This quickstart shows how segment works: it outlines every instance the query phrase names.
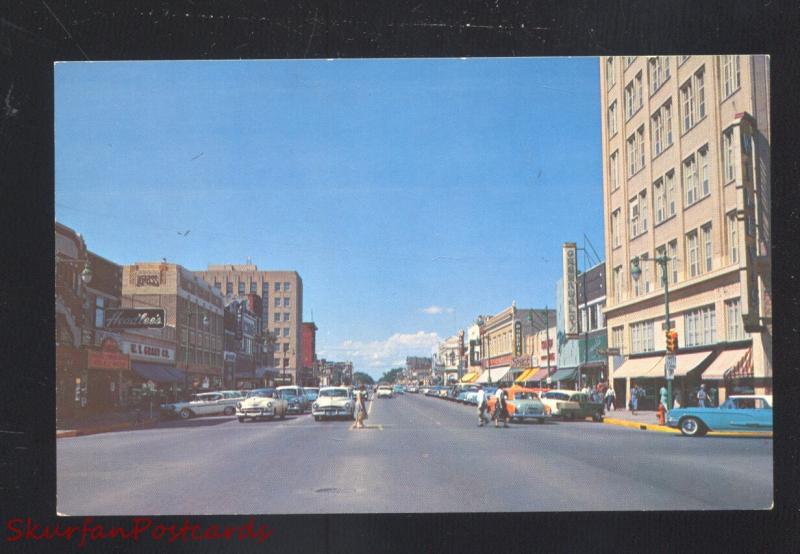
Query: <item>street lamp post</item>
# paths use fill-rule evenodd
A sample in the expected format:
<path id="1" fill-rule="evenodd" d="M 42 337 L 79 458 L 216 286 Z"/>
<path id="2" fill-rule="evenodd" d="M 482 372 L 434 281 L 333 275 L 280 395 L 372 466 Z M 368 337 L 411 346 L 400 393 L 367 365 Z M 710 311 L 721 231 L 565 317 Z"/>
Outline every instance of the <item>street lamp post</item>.
<path id="1" fill-rule="evenodd" d="M 667 264 L 672 259 L 665 254 L 656 257 L 652 260 L 645 258 L 644 261 L 653 261 L 661 267 L 662 283 L 664 287 L 665 321 L 665 329 L 668 333 L 671 328 L 670 314 L 669 309 L 668 271 Z M 672 384 L 672 379 L 668 371 L 667 367 L 669 363 L 665 357 L 664 373 L 667 384 L 667 393 L 668 397 L 667 404 L 667 410 L 672 409 L 673 405 Z M 637 256 L 631 261 L 631 275 L 634 280 L 638 282 L 642 271 L 640 265 L 641 259 Z"/>
<path id="2" fill-rule="evenodd" d="M 189 323 L 192 316 L 201 314 L 203 312 L 189 310 L 185 314 L 184 327 L 186 328 L 187 338 L 184 350 L 184 361 L 185 365 L 184 384 L 184 393 L 187 399 L 189 398 L 188 390 L 189 362 Z M 203 313 L 203 326 L 207 328 L 209 321 L 208 316 Z"/>

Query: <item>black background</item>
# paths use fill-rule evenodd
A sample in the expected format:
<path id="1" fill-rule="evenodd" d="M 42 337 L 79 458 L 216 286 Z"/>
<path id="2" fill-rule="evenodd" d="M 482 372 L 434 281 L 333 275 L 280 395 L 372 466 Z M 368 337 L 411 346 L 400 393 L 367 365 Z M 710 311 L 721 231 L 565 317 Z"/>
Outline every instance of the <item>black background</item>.
<path id="1" fill-rule="evenodd" d="M 798 199 L 797 48 L 798 8 L 779 1 L 743 2 L 496 1 L 486 2 L 250 2 L 123 2 L 12 1 L 0 4 L 0 213 L 3 253 L 0 263 L 0 392 L 0 550 L 74 550 L 76 544 L 7 543 L 9 518 L 30 517 L 43 524 L 77 524 L 82 518 L 55 518 L 53 237 L 53 61 L 64 60 L 409 57 L 766 53 L 771 55 L 772 92 L 774 345 L 776 424 L 774 445 L 776 509 L 762 512 L 679 512 L 455 514 L 312 516 L 257 516 L 275 532 L 262 546 L 234 541 L 178 544 L 171 548 L 199 551 L 350 552 L 594 551 L 598 552 L 799 551 L 798 440 L 800 382 L 798 378 L 798 225 L 800 210 Z M 138 545 L 110 541 L 90 545 L 86 551 L 162 551 L 167 545 L 146 540 Z M 246 517 L 192 517 L 202 525 L 244 523 Z M 130 525 L 130 518 L 98 518 L 105 524 Z M 708 490 L 707 495 L 735 495 L 737 491 Z M 181 525 L 184 518 L 168 517 L 156 520 Z M 502 453 L 486 452 L 502 463 Z"/>

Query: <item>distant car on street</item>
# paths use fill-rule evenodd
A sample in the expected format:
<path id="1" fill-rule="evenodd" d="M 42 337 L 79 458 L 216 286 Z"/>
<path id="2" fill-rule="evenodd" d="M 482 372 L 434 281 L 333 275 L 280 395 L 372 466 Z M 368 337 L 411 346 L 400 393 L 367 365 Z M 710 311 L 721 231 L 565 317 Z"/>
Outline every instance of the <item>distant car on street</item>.
<path id="1" fill-rule="evenodd" d="M 295 413 L 302 414 L 309 410 L 311 404 L 306 397 L 303 388 L 298 386 L 279 386 L 276 389 L 281 396 L 287 400 L 289 413 Z"/>
<path id="2" fill-rule="evenodd" d="M 412 385 L 414 384 L 407 386 L 407 392 L 410 393 L 418 393 L 419 391 L 419 389 L 417 385 Z"/>
<path id="3" fill-rule="evenodd" d="M 320 389 L 318 398 L 312 405 L 312 414 L 317 422 L 325 418 L 338 417 L 346 417 L 350 419 L 354 419 L 355 400 L 350 389 L 346 387 L 324 387 Z"/>
<path id="4" fill-rule="evenodd" d="M 377 390 L 376 398 L 393 398 L 393 390 L 391 386 L 387 385 L 380 385 Z"/>
<path id="5" fill-rule="evenodd" d="M 703 436 L 710 431 L 773 431 L 773 408 L 772 395 L 731 395 L 720 407 L 702 408 L 698 407 L 678 408 L 669 411 L 665 423 L 670 427 L 679 429 L 684 436 Z"/>
<path id="6" fill-rule="evenodd" d="M 403 385 L 398 385 L 394 386 L 392 390 L 394 394 L 401 395 L 405 393 L 405 389 Z"/>
<path id="7" fill-rule="evenodd" d="M 232 415 L 235 413 L 237 402 L 241 401 L 242 397 L 239 391 L 218 391 L 216 392 L 200 393 L 195 395 L 191 401 L 165 404 L 160 406 L 161 413 L 168 417 L 173 416 L 177 416 L 183 419 L 188 419 L 196 416 L 215 415 L 219 414 Z"/>
<path id="8" fill-rule="evenodd" d="M 264 418 L 273 419 L 276 415 L 283 420 L 288 410 L 288 403 L 286 399 L 282 398 L 279 392 L 273 388 L 262 388 L 249 391 L 248 396 L 238 404 L 236 411 L 236 415 L 239 422 L 242 423 L 249 419 L 257 420 Z"/>

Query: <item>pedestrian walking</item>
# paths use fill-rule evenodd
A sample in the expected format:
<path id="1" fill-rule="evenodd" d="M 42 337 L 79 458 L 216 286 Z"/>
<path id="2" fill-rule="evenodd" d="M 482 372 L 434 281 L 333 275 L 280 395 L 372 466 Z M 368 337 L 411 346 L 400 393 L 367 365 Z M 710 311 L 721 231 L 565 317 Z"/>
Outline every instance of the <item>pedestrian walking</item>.
<path id="1" fill-rule="evenodd" d="M 606 411 L 615 410 L 615 393 L 613 388 L 609 387 L 605 393 Z"/>
<path id="2" fill-rule="evenodd" d="M 364 421 L 367 417 L 366 402 L 366 392 L 363 385 L 362 384 L 356 394 L 356 428 L 364 428 Z"/>
<path id="3" fill-rule="evenodd" d="M 631 390 L 631 397 L 629 403 L 629 407 L 632 415 L 636 415 L 636 412 L 638 408 L 638 403 L 640 392 L 639 394 L 639 389 L 638 385 L 634 385 L 634 386 Z"/>
<path id="4" fill-rule="evenodd" d="M 705 385 L 701 384 L 700 388 L 697 394 L 698 407 L 705 408 L 708 400 L 708 395 L 705 389 Z"/>
<path id="5" fill-rule="evenodd" d="M 483 385 L 478 385 L 478 390 L 476 398 L 479 423 L 478 426 L 483 427 L 486 422 L 487 424 L 489 420 L 486 414 L 487 405 L 486 394 L 482 386 Z"/>
<path id="6" fill-rule="evenodd" d="M 508 412 L 507 399 L 508 397 L 506 391 L 500 386 L 495 393 L 496 400 L 493 417 L 495 424 L 495 428 L 499 428 L 499 422 L 502 418 L 504 428 L 508 428 Z"/>

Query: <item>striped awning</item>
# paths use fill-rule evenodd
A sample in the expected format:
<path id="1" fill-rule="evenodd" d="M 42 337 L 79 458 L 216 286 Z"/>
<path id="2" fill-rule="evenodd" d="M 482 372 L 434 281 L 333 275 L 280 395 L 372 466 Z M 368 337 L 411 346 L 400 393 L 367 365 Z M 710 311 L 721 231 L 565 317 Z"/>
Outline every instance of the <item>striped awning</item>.
<path id="1" fill-rule="evenodd" d="M 701 377 L 702 380 L 723 380 L 745 356 L 750 349 L 723 350 L 703 373 Z"/>
<path id="2" fill-rule="evenodd" d="M 530 376 L 538 370 L 538 368 L 530 368 L 524 370 L 515 380 L 516 383 L 523 383 L 529 380 Z"/>
<path id="3" fill-rule="evenodd" d="M 470 383 L 477 379 L 480 374 L 479 372 L 469 372 L 462 377 L 460 382 L 465 383 Z"/>

